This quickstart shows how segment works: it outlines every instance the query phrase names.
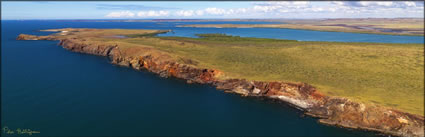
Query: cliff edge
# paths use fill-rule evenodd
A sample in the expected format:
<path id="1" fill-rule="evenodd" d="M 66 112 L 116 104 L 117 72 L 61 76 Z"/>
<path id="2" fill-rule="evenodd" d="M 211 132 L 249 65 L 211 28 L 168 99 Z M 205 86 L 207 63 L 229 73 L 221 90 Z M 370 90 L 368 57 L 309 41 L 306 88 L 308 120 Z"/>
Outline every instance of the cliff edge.
<path id="1" fill-rule="evenodd" d="M 71 51 L 109 57 L 112 63 L 123 66 L 131 67 L 137 70 L 146 70 L 157 74 L 162 77 L 174 77 L 186 80 L 189 83 L 193 83 L 208 84 L 216 87 L 217 89 L 242 95 L 243 96 L 251 96 L 269 98 L 285 102 L 303 111 L 308 115 L 319 118 L 319 122 L 321 123 L 349 128 L 368 130 L 396 136 L 410 136 L 419 137 L 424 136 L 424 117 L 376 105 L 357 102 L 345 98 L 329 96 L 323 94 L 314 87 L 306 83 L 294 83 L 277 81 L 275 82 L 253 81 L 242 79 L 221 79 L 220 76 L 225 75 L 219 70 L 204 68 L 200 68 L 194 65 L 181 63 L 170 57 L 169 53 L 164 52 L 146 47 L 122 48 L 120 44 L 100 43 L 95 44 L 91 43 L 87 44 L 83 38 L 73 38 L 50 35 L 48 36 L 37 36 L 21 34 L 17 38 L 17 40 L 58 40 L 60 46 Z M 140 53 L 136 55 L 131 53 L 136 50 Z"/>

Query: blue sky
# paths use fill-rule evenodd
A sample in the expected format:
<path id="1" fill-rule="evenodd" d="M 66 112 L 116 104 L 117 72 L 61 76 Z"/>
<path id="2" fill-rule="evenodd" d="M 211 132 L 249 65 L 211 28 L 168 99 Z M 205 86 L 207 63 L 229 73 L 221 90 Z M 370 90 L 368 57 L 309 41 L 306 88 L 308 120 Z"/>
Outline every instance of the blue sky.
<path id="1" fill-rule="evenodd" d="M 199 2 L 188 1 L 172 2 L 85 2 L 78 1 L 58 2 L 5 2 L 1 1 L 1 11 L 2 19 L 97 19 L 203 19 L 212 18 L 216 19 L 223 18 L 223 19 L 230 18 L 363 18 L 372 17 L 384 18 L 407 17 L 424 17 L 424 2 L 418 1 L 414 2 L 410 1 L 362 1 L 358 2 L 352 1 L 316 1 L 318 2 L 298 1 L 292 2 L 288 1 L 268 2 L 264 1 L 246 2 L 248 1 L 232 2 L 228 2 L 224 1 L 220 2 L 203 1 Z"/>

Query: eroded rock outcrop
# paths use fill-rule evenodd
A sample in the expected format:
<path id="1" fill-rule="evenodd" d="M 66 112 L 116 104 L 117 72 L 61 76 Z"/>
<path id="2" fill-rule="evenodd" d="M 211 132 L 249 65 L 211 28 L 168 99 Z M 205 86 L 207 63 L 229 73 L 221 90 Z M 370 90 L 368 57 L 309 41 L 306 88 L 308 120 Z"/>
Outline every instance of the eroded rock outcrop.
<path id="1" fill-rule="evenodd" d="M 245 96 L 255 96 L 276 99 L 290 104 L 304 111 L 308 115 L 318 117 L 321 123 L 340 126 L 350 128 L 362 129 L 381 132 L 386 134 L 400 136 L 424 136 L 424 117 L 403 112 L 380 106 L 355 102 L 345 98 L 325 96 L 310 85 L 305 83 L 274 82 L 252 81 L 241 79 L 220 79 L 217 77 L 223 73 L 218 70 L 201 68 L 188 64 L 182 64 L 172 59 L 165 53 L 150 54 L 148 51 L 145 55 L 133 56 L 129 56 L 126 50 L 121 50 L 119 45 L 88 44 L 80 41 L 81 39 L 70 38 L 66 39 L 50 36 L 45 36 L 19 35 L 17 40 L 60 40 L 59 45 L 71 51 L 91 54 L 110 57 L 112 63 L 118 65 L 131 67 L 138 70 L 144 69 L 157 74 L 162 77 L 174 77 L 186 80 L 190 83 L 210 84 L 220 90 L 231 92 Z M 144 49 L 147 51 L 152 49 Z"/>
<path id="2" fill-rule="evenodd" d="M 56 40 L 59 39 L 53 36 L 38 36 L 23 34 L 21 34 L 15 39 L 20 40 Z"/>

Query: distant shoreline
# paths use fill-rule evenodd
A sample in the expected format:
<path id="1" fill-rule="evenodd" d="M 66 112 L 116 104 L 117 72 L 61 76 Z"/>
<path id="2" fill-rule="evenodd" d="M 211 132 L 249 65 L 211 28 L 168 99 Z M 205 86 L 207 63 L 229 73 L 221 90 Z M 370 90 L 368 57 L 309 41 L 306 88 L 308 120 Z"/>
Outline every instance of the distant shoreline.
<path id="1" fill-rule="evenodd" d="M 370 34 L 395 35 L 418 36 L 424 36 L 424 18 L 396 18 L 392 19 L 386 18 L 364 18 L 362 19 L 323 19 L 291 20 L 282 20 L 283 24 L 202 24 L 180 25 L 180 27 L 196 27 L 203 28 L 207 27 L 212 28 L 281 28 L 288 29 L 311 30 L 317 31 L 338 32 L 363 33 Z"/>

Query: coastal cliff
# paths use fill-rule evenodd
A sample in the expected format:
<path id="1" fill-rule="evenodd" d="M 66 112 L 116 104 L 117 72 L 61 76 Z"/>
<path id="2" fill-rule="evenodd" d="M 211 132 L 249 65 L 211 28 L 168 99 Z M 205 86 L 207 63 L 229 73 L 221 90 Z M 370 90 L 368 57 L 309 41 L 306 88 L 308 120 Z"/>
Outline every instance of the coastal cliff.
<path id="1" fill-rule="evenodd" d="M 308 115 L 319 118 L 319 122 L 326 124 L 358 129 L 376 131 L 390 135 L 403 136 L 424 136 L 424 117 L 376 105 L 369 104 L 365 104 L 340 97 L 327 96 L 318 91 L 316 88 L 306 83 L 273 82 L 257 81 L 251 81 L 243 79 L 222 79 L 218 78 L 224 73 L 219 70 L 204 68 L 199 68 L 189 63 L 180 63 L 170 57 L 167 53 L 159 51 L 152 52 L 154 49 L 143 47 L 128 49 L 121 48 L 119 44 L 111 44 L 107 43 L 91 44 L 84 43 L 84 39 L 53 36 L 40 36 L 26 35 L 22 34 L 17 37 L 17 40 L 59 40 L 59 45 L 66 49 L 71 51 L 109 57 L 112 63 L 123 66 L 131 67 L 137 70 L 146 70 L 157 74 L 162 77 L 174 77 L 186 80 L 189 83 L 209 84 L 216 87 L 217 89 L 242 95 L 243 96 L 251 96 L 269 98 L 285 102 L 303 111 Z M 130 53 L 135 50 L 146 52 L 142 55 L 134 55 Z"/>

